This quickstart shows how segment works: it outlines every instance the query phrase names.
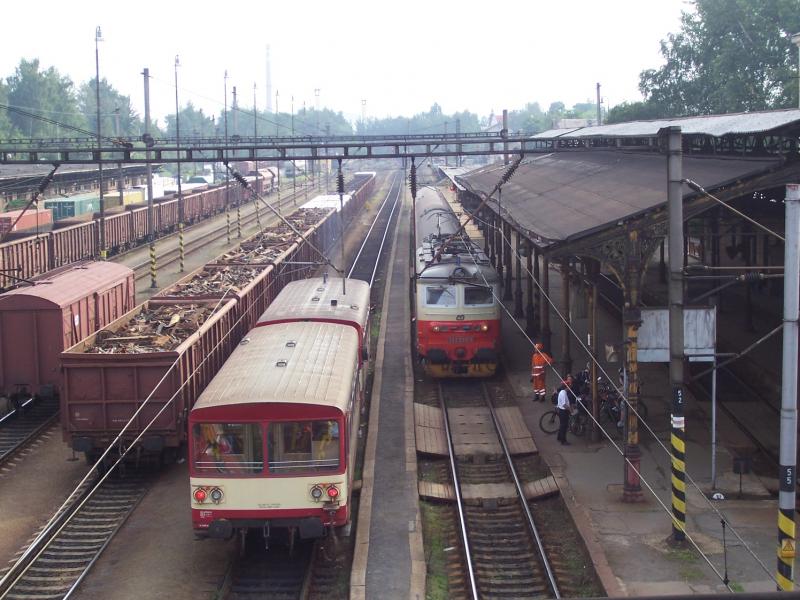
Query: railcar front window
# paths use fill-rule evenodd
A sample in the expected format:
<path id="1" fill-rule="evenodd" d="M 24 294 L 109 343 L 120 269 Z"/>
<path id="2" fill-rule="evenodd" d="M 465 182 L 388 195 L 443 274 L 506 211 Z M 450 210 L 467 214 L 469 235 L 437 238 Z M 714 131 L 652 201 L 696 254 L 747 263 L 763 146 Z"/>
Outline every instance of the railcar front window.
<path id="1" fill-rule="evenodd" d="M 456 306 L 456 290 L 455 286 L 426 286 L 426 305 L 440 307 L 451 307 Z"/>
<path id="2" fill-rule="evenodd" d="M 260 424 L 224 423 L 204 423 L 193 425 L 193 457 L 195 470 L 203 472 L 234 474 L 243 474 L 262 473 L 264 464 L 263 455 L 263 441 L 262 430 Z"/>
<path id="3" fill-rule="evenodd" d="M 491 305 L 495 302 L 491 288 L 468 286 L 464 286 L 464 299 L 465 305 L 470 306 Z"/>
<path id="4" fill-rule="evenodd" d="M 335 420 L 309 420 L 305 421 L 275 422 L 268 424 L 268 462 L 269 472 L 275 474 L 300 474 L 318 472 L 337 471 L 340 466 L 340 431 L 339 422 Z"/>

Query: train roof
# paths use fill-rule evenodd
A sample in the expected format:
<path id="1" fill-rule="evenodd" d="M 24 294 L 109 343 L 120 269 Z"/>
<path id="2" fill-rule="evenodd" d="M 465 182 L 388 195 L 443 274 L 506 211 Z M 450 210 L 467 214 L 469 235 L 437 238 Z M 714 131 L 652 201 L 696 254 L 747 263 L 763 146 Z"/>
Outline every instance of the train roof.
<path id="1" fill-rule="evenodd" d="M 354 324 L 362 330 L 366 327 L 369 316 L 370 288 L 368 283 L 360 280 L 348 279 L 345 286 L 346 294 L 342 292 L 342 280 L 338 278 L 317 277 L 288 283 L 258 320 L 258 324 L 280 321 L 295 320 L 336 320 Z"/>
<path id="2" fill-rule="evenodd" d="M 340 209 L 340 201 L 339 194 L 328 194 L 326 195 L 319 195 L 301 206 L 301 208 L 307 209 L 312 208 L 333 208 L 338 212 Z M 346 205 L 351 199 L 351 194 L 343 194 L 342 199 L 342 206 Z"/>
<path id="3" fill-rule="evenodd" d="M 253 403 L 290 403 L 310 405 L 332 406 L 346 413 L 354 383 L 354 368 L 358 358 L 358 334 L 350 326 L 321 322 L 289 322 L 254 328 L 234 351 L 194 405 L 193 412 L 207 408 Z"/>

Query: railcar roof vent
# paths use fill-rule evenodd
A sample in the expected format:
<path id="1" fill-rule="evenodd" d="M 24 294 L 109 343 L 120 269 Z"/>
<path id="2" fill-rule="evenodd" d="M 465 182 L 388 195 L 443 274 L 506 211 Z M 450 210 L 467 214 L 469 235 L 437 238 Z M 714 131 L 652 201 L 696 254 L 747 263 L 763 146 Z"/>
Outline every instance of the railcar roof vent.
<path id="1" fill-rule="evenodd" d="M 323 287 L 318 287 L 315 291 L 322 292 L 326 289 Z"/>
<path id="2" fill-rule="evenodd" d="M 310 300 L 313 302 L 318 302 L 320 301 L 320 297 L 316 296 L 315 296 Z"/>
<path id="3" fill-rule="evenodd" d="M 288 341 L 287 340 L 286 347 L 288 348 L 292 348 L 296 347 L 296 341 L 292 340 Z"/>
<path id="4" fill-rule="evenodd" d="M 330 304 L 332 307 L 336 307 L 338 304 L 338 300 L 336 299 L 331 299 Z"/>
<path id="5" fill-rule="evenodd" d="M 279 359 L 276 363 L 276 367 L 286 367 L 288 364 L 288 360 L 284 359 Z"/>

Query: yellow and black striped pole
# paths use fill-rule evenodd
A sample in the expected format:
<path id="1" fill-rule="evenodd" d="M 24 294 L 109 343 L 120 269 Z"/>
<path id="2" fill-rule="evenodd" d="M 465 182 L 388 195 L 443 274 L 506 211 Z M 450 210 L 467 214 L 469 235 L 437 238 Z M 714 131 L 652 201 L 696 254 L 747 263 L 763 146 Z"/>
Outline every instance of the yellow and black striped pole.
<path id="1" fill-rule="evenodd" d="M 797 455 L 798 335 L 798 319 L 800 315 L 800 294 L 798 290 L 800 266 L 800 184 L 790 184 L 786 186 L 785 207 L 784 306 L 783 326 L 782 374 L 779 459 L 780 465 L 778 530 L 777 579 L 779 591 L 792 591 L 794 587 L 793 571 L 796 544 L 795 533 L 795 509 L 797 480 L 796 467 Z"/>
<path id="2" fill-rule="evenodd" d="M 684 249 L 682 187 L 682 135 L 680 126 L 673 126 L 663 129 L 668 136 L 668 243 L 670 276 L 668 285 L 669 317 L 669 376 L 672 394 L 671 433 L 671 451 L 672 523 L 672 536 L 674 541 L 681 542 L 685 539 L 686 515 L 686 491 L 685 478 L 686 462 L 683 372 L 684 349 L 683 284 L 683 255 Z"/>
<path id="3" fill-rule="evenodd" d="M 150 270 L 151 288 L 157 288 L 157 279 L 156 256 L 156 250 L 155 243 L 151 237 L 151 242 L 149 246 Z"/>
<path id="4" fill-rule="evenodd" d="M 184 225 L 181 221 L 178 226 L 179 247 L 180 265 L 180 272 L 183 272 L 185 269 L 185 255 L 184 232 Z"/>

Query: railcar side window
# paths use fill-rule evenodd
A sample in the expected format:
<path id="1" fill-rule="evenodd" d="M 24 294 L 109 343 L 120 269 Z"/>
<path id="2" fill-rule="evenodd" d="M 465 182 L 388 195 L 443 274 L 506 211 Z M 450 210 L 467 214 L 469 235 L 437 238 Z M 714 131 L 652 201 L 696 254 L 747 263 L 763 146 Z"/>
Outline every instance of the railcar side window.
<path id="1" fill-rule="evenodd" d="M 332 471 L 338 470 L 340 465 L 340 431 L 339 422 L 335 420 L 308 420 L 304 421 L 280 422 L 270 423 L 268 429 L 268 465 L 270 474 L 291 474 Z"/>
<path id="2" fill-rule="evenodd" d="M 464 286 L 464 301 L 466 306 L 487 305 L 492 305 L 494 301 L 491 288 L 468 286 Z"/>
<path id="3" fill-rule="evenodd" d="M 430 285 L 425 287 L 426 293 L 426 306 L 449 307 L 456 306 L 456 290 L 455 286 L 448 286 L 444 285 L 436 286 Z"/>
<path id="4" fill-rule="evenodd" d="M 260 424 L 222 423 L 205 423 L 193 425 L 193 455 L 194 465 L 197 470 L 217 473 L 240 474 L 259 473 L 263 471 L 263 441 L 262 430 Z"/>

